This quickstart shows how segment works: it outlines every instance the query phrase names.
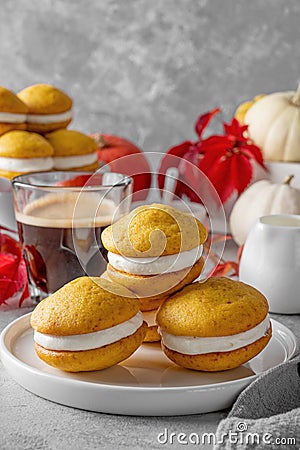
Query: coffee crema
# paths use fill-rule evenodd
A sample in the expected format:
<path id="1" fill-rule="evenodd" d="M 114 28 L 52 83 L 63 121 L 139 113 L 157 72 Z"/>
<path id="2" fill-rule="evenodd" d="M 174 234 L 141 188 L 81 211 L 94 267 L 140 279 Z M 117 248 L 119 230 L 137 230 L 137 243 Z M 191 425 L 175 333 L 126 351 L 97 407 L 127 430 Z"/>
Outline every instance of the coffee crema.
<path id="1" fill-rule="evenodd" d="M 26 205 L 22 213 L 16 212 L 16 221 L 29 225 L 44 227 L 64 228 L 99 226 L 106 226 L 110 225 L 117 215 L 117 208 L 113 201 L 108 199 L 104 199 L 102 195 L 90 193 L 79 192 L 79 193 L 58 193 L 49 194 L 41 198 L 37 199 Z"/>

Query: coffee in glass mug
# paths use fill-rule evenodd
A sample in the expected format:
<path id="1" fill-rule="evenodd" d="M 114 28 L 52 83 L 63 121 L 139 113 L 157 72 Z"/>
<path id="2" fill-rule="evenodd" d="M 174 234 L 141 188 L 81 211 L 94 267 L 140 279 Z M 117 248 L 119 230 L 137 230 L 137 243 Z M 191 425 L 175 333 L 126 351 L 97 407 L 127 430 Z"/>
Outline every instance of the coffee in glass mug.
<path id="1" fill-rule="evenodd" d="M 27 270 L 31 297 L 37 301 L 54 292 L 68 282 L 80 276 L 99 276 L 105 271 L 107 263 L 106 258 L 106 252 L 101 241 L 101 234 L 103 229 L 122 216 L 128 213 L 130 208 L 132 188 L 132 178 L 119 174 L 112 173 L 100 174 L 81 174 L 70 172 L 49 172 L 24 175 L 13 178 L 13 186 L 15 206 L 15 212 L 19 236 L 23 249 Z M 78 180 L 79 184 L 86 179 L 84 186 L 76 186 Z"/>

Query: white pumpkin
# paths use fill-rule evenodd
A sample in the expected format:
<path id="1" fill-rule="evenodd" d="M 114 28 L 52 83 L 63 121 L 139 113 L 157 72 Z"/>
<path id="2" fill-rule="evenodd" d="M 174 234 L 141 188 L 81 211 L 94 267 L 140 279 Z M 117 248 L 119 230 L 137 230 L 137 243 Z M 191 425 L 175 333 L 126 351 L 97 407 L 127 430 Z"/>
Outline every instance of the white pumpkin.
<path id="1" fill-rule="evenodd" d="M 259 217 L 271 214 L 300 214 L 300 189 L 293 188 L 290 183 L 294 175 L 290 175 L 281 183 L 274 183 L 269 180 L 260 180 L 253 184 L 242 193 L 234 205 L 230 216 L 229 223 L 230 228 L 234 241 L 239 245 L 243 245 L 250 230 Z"/>
<path id="2" fill-rule="evenodd" d="M 278 92 L 264 96 L 250 107 L 245 116 L 244 120 L 248 127 L 249 136 L 262 150 L 265 159 L 272 161 L 289 161 L 300 162 L 300 82 L 297 92 L 292 91 Z"/>

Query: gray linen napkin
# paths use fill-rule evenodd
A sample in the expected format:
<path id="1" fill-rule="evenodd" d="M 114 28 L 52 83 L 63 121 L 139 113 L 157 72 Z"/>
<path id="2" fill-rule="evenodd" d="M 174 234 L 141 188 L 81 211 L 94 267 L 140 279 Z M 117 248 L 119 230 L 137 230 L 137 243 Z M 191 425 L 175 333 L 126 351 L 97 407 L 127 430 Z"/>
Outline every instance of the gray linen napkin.
<path id="1" fill-rule="evenodd" d="M 292 360 L 271 369 L 259 377 L 246 388 L 239 396 L 226 419 L 222 420 L 217 429 L 214 450 L 267 449 L 300 449 L 300 355 Z"/>

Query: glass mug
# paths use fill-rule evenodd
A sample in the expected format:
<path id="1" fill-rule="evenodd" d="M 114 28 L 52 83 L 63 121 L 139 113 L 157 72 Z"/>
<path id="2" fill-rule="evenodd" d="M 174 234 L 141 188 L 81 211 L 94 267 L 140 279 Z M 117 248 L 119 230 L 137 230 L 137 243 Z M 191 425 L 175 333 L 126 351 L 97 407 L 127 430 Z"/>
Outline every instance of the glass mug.
<path id="1" fill-rule="evenodd" d="M 54 292 L 68 282 L 80 276 L 99 276 L 106 270 L 106 251 L 101 244 L 101 234 L 103 229 L 122 216 L 128 213 L 130 209 L 132 192 L 132 178 L 121 174 L 111 173 L 62 172 L 55 171 L 26 174 L 15 177 L 12 181 L 15 213 L 20 241 L 22 245 L 27 269 L 30 297 L 37 302 Z"/>

